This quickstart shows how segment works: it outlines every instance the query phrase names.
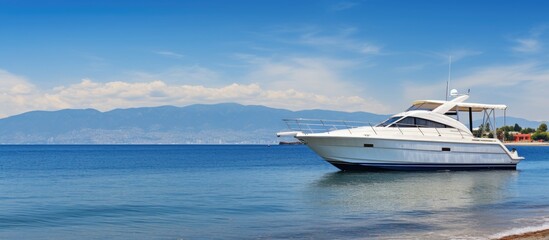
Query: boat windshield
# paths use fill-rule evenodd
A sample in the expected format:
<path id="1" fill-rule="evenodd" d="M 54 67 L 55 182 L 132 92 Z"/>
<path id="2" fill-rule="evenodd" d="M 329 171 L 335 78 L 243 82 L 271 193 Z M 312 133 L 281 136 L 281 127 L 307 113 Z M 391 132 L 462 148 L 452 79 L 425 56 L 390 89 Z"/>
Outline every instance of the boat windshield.
<path id="1" fill-rule="evenodd" d="M 386 127 L 386 126 L 390 125 L 400 119 L 403 116 L 398 116 L 396 117 L 392 117 L 377 125 L 377 127 Z"/>
<path id="2" fill-rule="evenodd" d="M 422 104 L 417 104 L 413 105 L 406 110 L 406 111 L 419 110 L 423 110 L 432 111 L 433 108 L 429 106 L 428 106 L 424 103 L 420 103 Z"/>

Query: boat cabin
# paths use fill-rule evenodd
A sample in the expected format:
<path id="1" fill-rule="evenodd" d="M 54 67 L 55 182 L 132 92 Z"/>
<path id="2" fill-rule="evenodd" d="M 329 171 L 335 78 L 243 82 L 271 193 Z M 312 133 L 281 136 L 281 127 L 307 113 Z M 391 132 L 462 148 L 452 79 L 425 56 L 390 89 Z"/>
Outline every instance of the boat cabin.
<path id="1" fill-rule="evenodd" d="M 483 113 L 483 125 L 488 124 L 494 127 L 494 136 L 496 135 L 495 128 L 496 124 L 495 114 L 495 110 L 503 110 L 505 118 L 507 105 L 468 103 L 462 102 L 470 96 L 466 95 L 461 95 L 449 101 L 433 100 L 420 100 L 414 101 L 412 105 L 404 112 L 397 114 L 383 122 L 377 125 L 377 127 L 397 127 L 401 128 L 406 127 L 437 128 L 456 128 L 467 132 L 472 133 L 473 129 L 473 113 Z M 464 113 L 468 113 L 469 121 L 469 128 L 459 121 L 459 112 Z"/>

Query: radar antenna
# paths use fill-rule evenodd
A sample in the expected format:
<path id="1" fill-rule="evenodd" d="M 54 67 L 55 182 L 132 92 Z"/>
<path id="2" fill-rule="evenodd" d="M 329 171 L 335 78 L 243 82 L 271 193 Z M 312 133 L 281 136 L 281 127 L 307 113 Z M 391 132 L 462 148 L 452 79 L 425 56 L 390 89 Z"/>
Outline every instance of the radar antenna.
<path id="1" fill-rule="evenodd" d="M 448 98 L 450 94 L 450 88 L 451 72 L 451 66 L 452 58 L 450 54 L 449 59 L 449 61 L 448 76 L 446 88 L 446 92 L 445 93 L 446 97 L 445 98 L 447 102 L 448 100 Z"/>

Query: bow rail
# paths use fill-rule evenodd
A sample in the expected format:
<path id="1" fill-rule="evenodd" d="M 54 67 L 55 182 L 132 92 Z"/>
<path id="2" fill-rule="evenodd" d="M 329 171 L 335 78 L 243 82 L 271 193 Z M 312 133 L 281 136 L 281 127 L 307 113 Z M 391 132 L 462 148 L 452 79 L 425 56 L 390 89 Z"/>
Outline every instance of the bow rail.
<path id="1" fill-rule="evenodd" d="M 370 126 L 373 131 L 376 132 L 372 124 L 368 122 L 355 121 L 339 120 L 309 119 L 300 118 L 296 119 L 283 119 L 289 129 L 293 131 L 297 131 L 305 133 L 319 133 L 332 131 L 337 130 L 343 130 L 347 129 L 351 133 L 351 129 L 361 127 Z"/>

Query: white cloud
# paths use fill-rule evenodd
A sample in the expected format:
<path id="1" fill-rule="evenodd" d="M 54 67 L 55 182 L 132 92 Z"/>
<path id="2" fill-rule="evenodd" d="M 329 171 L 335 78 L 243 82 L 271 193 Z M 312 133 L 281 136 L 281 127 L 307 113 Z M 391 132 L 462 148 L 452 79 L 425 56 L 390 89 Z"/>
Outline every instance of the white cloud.
<path id="1" fill-rule="evenodd" d="M 319 93 L 326 95 L 330 95 L 341 94 L 345 95 L 349 93 L 353 94 L 357 94 L 356 90 L 347 84 L 340 76 L 340 71 L 352 65 L 352 62 L 318 58 L 289 58 L 277 61 L 269 59 L 264 59 L 261 61 L 254 61 L 253 70 L 248 77 L 250 82 L 258 82 L 268 87 L 269 89 L 282 90 L 293 88 L 301 91 Z"/>
<path id="2" fill-rule="evenodd" d="M 516 44 L 511 49 L 511 50 L 518 53 L 527 54 L 534 54 L 542 52 L 543 48 L 543 41 L 545 32 L 549 29 L 549 25 L 544 24 L 533 28 L 528 33 L 526 37 L 514 38 L 510 40 Z"/>
<path id="3" fill-rule="evenodd" d="M 385 108 L 374 101 L 347 93 L 326 95 L 309 91 L 304 91 L 289 87 L 283 89 L 269 88 L 265 89 L 259 83 L 241 84 L 235 83 L 217 87 L 208 87 L 203 85 L 179 84 L 168 84 L 159 80 L 140 82 L 127 82 L 123 81 L 99 82 L 88 79 L 84 79 L 78 83 L 66 86 L 60 86 L 47 90 L 40 90 L 23 78 L 4 71 L 0 70 L 0 99 L 3 103 L 0 108 L 0 118 L 33 110 L 55 110 L 69 108 L 93 108 L 104 111 L 119 108 L 170 105 L 182 106 L 197 103 L 211 103 L 234 102 L 245 104 L 256 104 L 295 110 L 316 108 L 349 111 L 365 111 Z M 280 71 L 285 72 L 284 66 L 279 69 L 270 69 L 275 72 Z M 297 73 L 296 77 L 311 77 Z M 323 83 L 316 83 L 317 86 Z"/>
<path id="4" fill-rule="evenodd" d="M 342 60 L 323 58 L 314 58 L 294 57 L 279 59 L 260 58 L 250 55 L 239 56 L 251 65 L 252 70 L 248 76 L 248 82 L 260 84 L 266 89 L 279 92 L 285 92 L 289 90 L 294 90 L 300 93 L 307 93 L 314 94 L 319 104 L 315 105 L 309 105 L 310 108 L 324 108 L 328 103 L 323 99 L 329 99 L 332 101 L 337 101 L 344 98 L 348 100 L 353 96 L 370 96 L 367 84 L 362 83 L 358 86 L 345 73 L 350 69 L 357 66 L 357 62 L 346 60 Z M 379 113 L 386 113 L 389 109 L 373 98 L 363 99 L 365 104 L 360 105 L 360 109 L 354 106 L 332 105 L 341 107 L 333 110 L 354 111 L 367 111 Z M 317 98 L 321 95 L 326 98 Z"/>
<path id="5" fill-rule="evenodd" d="M 436 52 L 432 53 L 438 58 L 441 59 L 444 63 L 448 63 L 449 59 L 450 56 L 453 63 L 461 60 L 465 58 L 479 55 L 483 54 L 483 52 L 469 49 L 453 49 L 455 50 L 451 50 L 444 52 Z"/>
<path id="6" fill-rule="evenodd" d="M 459 50 L 454 50 L 449 52 L 449 54 L 452 58 L 452 61 L 456 61 L 456 62 L 467 57 L 478 56 L 476 55 L 480 55 L 484 52 L 474 50 L 462 49 L 457 49 Z"/>
<path id="7" fill-rule="evenodd" d="M 256 104 L 293 109 L 300 109 L 317 108 L 356 111 L 361 110 L 365 107 L 371 108 L 373 104 L 362 98 L 355 96 L 329 96 L 307 92 L 298 91 L 294 89 L 280 90 L 266 90 L 257 84 L 250 84 L 244 85 L 235 83 L 221 87 L 207 87 L 200 85 L 168 85 L 161 81 L 133 83 L 120 82 L 99 83 L 86 79 L 77 84 L 59 88 L 48 94 L 75 108 L 83 108 L 90 107 L 102 110 L 108 110 L 116 108 L 167 105 L 186 105 L 196 103 L 208 103 L 237 102 L 245 104 Z"/>
<path id="8" fill-rule="evenodd" d="M 462 77 L 454 78 L 451 83 L 451 88 L 455 88 L 463 92 L 471 88 L 471 101 L 486 103 L 497 103 L 509 105 L 508 115 L 522 117 L 534 120 L 549 120 L 549 108 L 547 104 L 549 89 L 549 71 L 546 66 L 536 63 L 523 63 L 521 64 L 494 66 L 480 68 Z M 408 102 L 420 98 L 444 99 L 445 84 L 444 80 L 439 83 L 424 85 L 420 85 L 410 82 L 404 84 L 404 95 Z"/>
<path id="9" fill-rule="evenodd" d="M 523 53 L 538 53 L 541 49 L 541 45 L 539 41 L 539 40 L 532 38 L 528 38 L 524 39 L 516 39 L 515 41 L 517 44 L 517 46 L 513 47 L 513 51 Z"/>
<path id="10" fill-rule="evenodd" d="M 343 52 L 349 52 L 360 55 L 362 54 L 371 55 L 383 55 L 388 54 L 382 51 L 385 47 L 381 44 L 378 44 L 376 40 L 370 37 L 364 37 L 359 34 L 361 29 L 351 26 L 341 26 L 333 28 L 328 28 L 323 26 L 309 25 L 301 25 L 279 26 L 271 28 L 267 31 L 258 33 L 257 34 L 268 41 L 275 41 L 279 43 L 287 44 L 293 46 L 304 46 L 314 48 L 320 52 L 332 51 Z M 280 50 L 275 51 L 280 53 Z"/>
<path id="11" fill-rule="evenodd" d="M 348 111 L 366 111 L 380 113 L 388 113 L 388 108 L 383 104 L 372 98 L 366 99 L 358 96 L 369 95 L 366 93 L 367 87 L 365 83 L 358 86 L 349 82 L 348 79 L 343 79 L 344 73 L 350 68 L 356 66 L 353 62 L 329 59 L 317 58 L 290 58 L 279 61 L 274 61 L 270 59 L 254 59 L 255 69 L 248 77 L 249 81 L 258 83 L 268 89 L 273 93 L 279 94 L 283 93 L 294 98 L 299 96 L 304 98 L 300 100 L 296 99 L 288 102 L 287 108 L 292 109 L 292 105 L 296 106 L 300 106 L 300 109 L 311 108 L 317 108 Z M 285 102 L 283 98 L 276 101 Z"/>
<path id="12" fill-rule="evenodd" d="M 372 55 L 377 55 L 381 54 L 382 46 L 366 41 L 357 39 L 352 37 L 351 35 L 356 32 L 356 28 L 342 28 L 339 34 L 331 35 L 323 35 L 318 31 L 308 31 L 302 34 L 298 39 L 298 43 L 311 46 L 318 47 L 322 49 L 332 49 L 350 51 L 361 54 Z"/>
<path id="13" fill-rule="evenodd" d="M 147 81 L 162 80 L 166 82 L 190 83 L 194 83 L 199 82 L 203 84 L 213 84 L 219 82 L 220 79 L 218 74 L 214 71 L 207 68 L 196 65 L 191 66 L 182 66 L 174 67 L 167 69 L 163 71 L 155 72 L 150 72 L 136 71 L 128 73 L 128 76 L 124 77 L 137 81 Z"/>
<path id="14" fill-rule="evenodd" d="M 366 44 L 363 45 L 360 51 L 361 53 L 368 54 L 379 54 L 381 49 L 380 47 L 375 45 L 366 43 Z"/>
<path id="15" fill-rule="evenodd" d="M 26 92 L 33 88 L 33 86 L 29 83 L 27 81 L 24 77 L 15 75 L 8 72 L 0 69 L 0 91 L 5 94 L 8 94 L 16 92 L 20 92 L 20 89 L 26 89 L 28 90 L 24 92 Z"/>
<path id="16" fill-rule="evenodd" d="M 0 103 L 0 117 L 3 117 L 24 112 L 29 110 L 40 109 L 63 108 L 68 106 L 60 102 L 54 97 L 44 94 L 22 76 L 18 76 L 0 69 Z"/>
<path id="17" fill-rule="evenodd" d="M 170 51 L 156 51 L 153 53 L 160 55 L 168 57 L 176 58 L 180 59 L 178 58 L 183 58 L 184 56 L 184 55 Z"/>

